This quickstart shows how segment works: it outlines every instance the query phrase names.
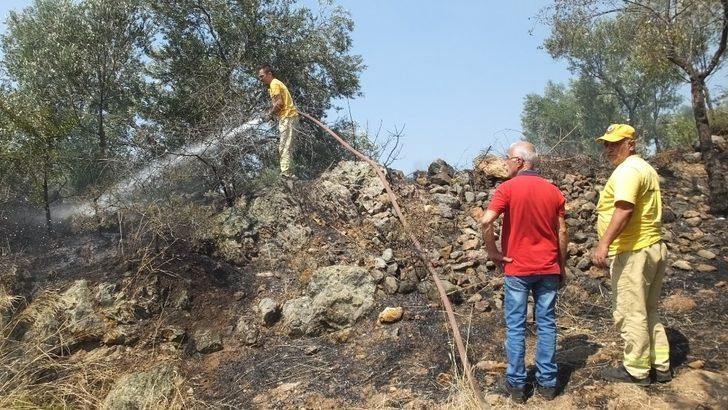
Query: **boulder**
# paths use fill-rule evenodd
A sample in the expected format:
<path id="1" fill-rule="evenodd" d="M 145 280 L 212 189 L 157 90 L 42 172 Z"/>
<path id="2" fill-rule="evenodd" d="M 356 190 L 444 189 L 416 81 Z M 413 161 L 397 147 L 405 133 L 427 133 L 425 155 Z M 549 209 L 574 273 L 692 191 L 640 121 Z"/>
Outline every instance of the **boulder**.
<path id="1" fill-rule="evenodd" d="M 473 170 L 484 175 L 488 178 L 502 180 L 508 179 L 508 170 L 507 165 L 504 159 L 494 155 L 488 155 L 477 157 L 474 161 L 475 169 Z"/>
<path id="2" fill-rule="evenodd" d="M 319 269 L 312 274 L 305 296 L 286 302 L 283 307 L 283 326 L 291 336 L 312 335 L 319 335 L 323 333 L 342 329 L 352 326 L 357 320 L 370 311 L 374 303 L 375 281 L 366 269 L 356 266 L 335 265 Z"/>
<path id="3" fill-rule="evenodd" d="M 24 340 L 39 343 L 52 348 L 67 348 L 77 343 L 101 341 L 106 329 L 102 316 L 94 310 L 94 298 L 86 280 L 79 280 L 74 282 L 70 288 L 60 295 L 54 294 L 46 294 L 36 300 L 24 311 L 30 323 L 28 331 L 24 334 Z"/>
<path id="4" fill-rule="evenodd" d="M 280 307 L 273 299 L 269 298 L 263 298 L 258 305 L 258 307 L 260 312 L 261 322 L 267 326 L 271 326 L 277 322 L 280 318 L 281 314 Z"/>
<path id="5" fill-rule="evenodd" d="M 175 385 L 176 368 L 170 364 L 162 363 L 146 371 L 133 373 L 122 376 L 116 381 L 102 403 L 101 408 L 111 410 L 131 410 L 153 408 L 169 408 Z"/>
<path id="6" fill-rule="evenodd" d="M 439 174 L 445 174 L 451 178 L 455 173 L 454 168 L 441 159 L 437 159 L 429 165 L 428 170 L 428 175 L 433 176 Z"/>
<path id="7" fill-rule="evenodd" d="M 195 344 L 195 348 L 197 352 L 205 354 L 223 350 L 222 337 L 220 333 L 210 329 L 205 329 L 203 330 L 199 330 L 195 332 L 193 337 Z"/>

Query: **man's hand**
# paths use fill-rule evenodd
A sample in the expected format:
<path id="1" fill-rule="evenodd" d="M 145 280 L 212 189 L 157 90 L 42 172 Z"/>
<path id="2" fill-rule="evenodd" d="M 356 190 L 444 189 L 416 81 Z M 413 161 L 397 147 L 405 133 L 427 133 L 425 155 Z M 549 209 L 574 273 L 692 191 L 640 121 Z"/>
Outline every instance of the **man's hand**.
<path id="1" fill-rule="evenodd" d="M 592 253 L 591 258 L 593 264 L 598 267 L 602 268 L 606 268 L 608 264 L 607 265 L 608 250 L 608 246 L 603 245 L 599 243 Z"/>
<path id="2" fill-rule="evenodd" d="M 505 272 L 504 267 L 505 263 L 509 263 L 514 262 L 512 258 L 505 256 L 499 251 L 495 251 L 493 252 L 489 252 L 488 255 L 489 259 L 493 261 L 500 270 L 501 273 Z"/>

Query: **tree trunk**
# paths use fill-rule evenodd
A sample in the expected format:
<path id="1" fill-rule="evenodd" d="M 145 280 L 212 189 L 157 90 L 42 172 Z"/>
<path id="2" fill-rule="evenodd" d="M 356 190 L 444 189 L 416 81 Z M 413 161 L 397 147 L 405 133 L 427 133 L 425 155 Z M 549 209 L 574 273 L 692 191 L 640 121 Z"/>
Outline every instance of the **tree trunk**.
<path id="1" fill-rule="evenodd" d="M 49 190 L 48 186 L 48 182 L 49 174 L 47 160 L 43 167 L 43 195 L 45 212 L 46 222 L 46 226 L 49 234 L 51 234 L 53 230 L 50 206 Z"/>
<path id="2" fill-rule="evenodd" d="M 98 110 L 98 128 L 99 140 L 100 158 L 104 160 L 107 156 L 108 144 L 107 139 L 105 133 L 104 124 L 104 120 L 103 111 L 105 102 L 104 100 L 105 96 L 104 96 L 103 87 L 100 92 L 100 98 Z"/>
<path id="3" fill-rule="evenodd" d="M 724 215 L 728 213 L 728 161 L 726 161 L 726 153 L 722 147 L 714 145 L 711 139 L 711 132 L 706 108 L 705 95 L 705 85 L 704 78 L 700 77 L 691 78 L 691 91 L 693 111 L 699 136 L 699 147 L 708 176 L 708 185 L 710 196 L 710 212 L 716 214 Z"/>

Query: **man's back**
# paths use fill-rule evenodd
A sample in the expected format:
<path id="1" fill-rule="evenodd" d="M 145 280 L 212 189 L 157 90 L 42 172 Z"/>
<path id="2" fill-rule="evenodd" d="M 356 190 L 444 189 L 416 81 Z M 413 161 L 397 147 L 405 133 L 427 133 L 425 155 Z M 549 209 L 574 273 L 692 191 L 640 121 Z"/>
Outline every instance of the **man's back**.
<path id="1" fill-rule="evenodd" d="M 502 249 L 503 254 L 513 259 L 513 262 L 505 264 L 505 275 L 523 276 L 537 274 L 559 274 L 558 219 L 560 215 L 564 215 L 565 200 L 561 192 L 553 185 L 532 171 L 522 171 L 519 175 L 499 186 L 488 208 L 503 214 Z"/>

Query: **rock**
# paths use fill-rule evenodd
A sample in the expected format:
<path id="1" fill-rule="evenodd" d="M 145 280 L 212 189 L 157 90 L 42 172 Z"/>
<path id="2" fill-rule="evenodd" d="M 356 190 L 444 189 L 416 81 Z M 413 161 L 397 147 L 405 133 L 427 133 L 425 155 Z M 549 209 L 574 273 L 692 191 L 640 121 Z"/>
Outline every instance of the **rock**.
<path id="1" fill-rule="evenodd" d="M 223 349 L 222 341 L 222 337 L 219 332 L 209 329 L 202 330 L 199 330 L 195 332 L 193 337 L 196 351 L 205 354 L 212 353 Z"/>
<path id="2" fill-rule="evenodd" d="M 439 250 L 439 256 L 444 259 L 446 259 L 450 258 L 450 256 L 453 250 L 453 245 L 446 245 Z"/>
<path id="3" fill-rule="evenodd" d="M 399 265 L 396 263 L 391 263 L 387 265 L 386 272 L 391 275 L 395 275 L 399 269 Z"/>
<path id="4" fill-rule="evenodd" d="M 137 325 L 118 325 L 105 334 L 102 340 L 105 345 L 130 345 L 135 343 L 139 340 L 138 329 Z"/>
<path id="5" fill-rule="evenodd" d="M 697 306 L 695 301 L 691 298 L 680 294 L 676 294 L 668 297 L 663 301 L 663 306 L 665 310 L 671 313 L 681 313 L 689 311 L 693 309 Z"/>
<path id="6" fill-rule="evenodd" d="M 378 319 L 380 323 L 387 324 L 394 323 L 398 321 L 402 318 L 403 314 L 403 307 L 387 307 L 379 314 Z"/>
<path id="7" fill-rule="evenodd" d="M 469 299 L 468 297 L 467 303 L 469 303 L 473 304 L 483 299 L 482 295 L 479 293 L 474 293 Z"/>
<path id="8" fill-rule="evenodd" d="M 712 272 L 717 271 L 717 268 L 714 266 L 706 264 L 698 264 L 694 269 L 700 272 Z"/>
<path id="9" fill-rule="evenodd" d="M 445 205 L 450 208 L 458 208 L 460 204 L 460 200 L 458 198 L 448 194 L 433 194 L 434 201 L 441 205 Z"/>
<path id="10" fill-rule="evenodd" d="M 601 267 L 592 266 L 589 270 L 589 277 L 593 279 L 600 279 L 609 277 L 609 273 L 608 269 L 600 268 Z"/>
<path id="11" fill-rule="evenodd" d="M 374 268 L 377 269 L 383 270 L 387 268 L 387 261 L 380 257 L 378 257 L 374 259 Z"/>
<path id="12" fill-rule="evenodd" d="M 172 326 L 168 326 L 159 330 L 158 339 L 159 341 L 166 342 L 182 343 L 185 339 L 186 333 L 183 329 L 176 327 Z"/>
<path id="13" fill-rule="evenodd" d="M 699 152 L 694 152 L 692 153 L 687 153 L 682 156 L 683 160 L 688 163 L 696 163 L 700 161 L 703 155 Z"/>
<path id="14" fill-rule="evenodd" d="M 154 408 L 167 408 L 174 395 L 175 380 L 177 369 L 170 364 L 163 363 L 153 367 L 147 371 L 128 374 L 121 377 L 116 381 L 102 403 L 102 408 L 110 410 L 128 410 Z"/>
<path id="15" fill-rule="evenodd" d="M 288 301 L 283 305 L 283 326 L 290 336 L 313 335 L 319 335 L 325 332 L 350 327 L 373 307 L 376 283 L 367 270 L 357 266 L 336 265 L 318 269 L 311 277 L 306 292 L 306 296 Z"/>
<path id="16" fill-rule="evenodd" d="M 705 362 L 702 360 L 693 360 L 695 361 L 688 362 L 687 365 L 689 368 L 694 369 L 701 369 L 705 366 Z"/>
<path id="17" fill-rule="evenodd" d="M 276 323 L 280 318 L 281 314 L 280 310 L 280 306 L 272 299 L 268 298 L 263 298 L 258 305 L 260 312 L 261 322 L 267 326 L 270 326 Z"/>
<path id="18" fill-rule="evenodd" d="M 701 249 L 697 251 L 697 255 L 703 258 L 711 260 L 715 258 L 716 256 L 716 254 L 708 250 L 704 249 Z"/>
<path id="19" fill-rule="evenodd" d="M 417 283 L 417 281 L 411 280 L 400 280 L 398 285 L 397 292 L 401 293 L 402 294 L 408 294 L 412 292 L 416 289 Z"/>
<path id="20" fill-rule="evenodd" d="M 508 170 L 506 162 L 501 158 L 497 156 L 488 154 L 490 155 L 475 158 L 475 167 L 474 171 L 479 172 L 489 178 L 503 180 L 508 178 Z"/>
<path id="21" fill-rule="evenodd" d="M 482 312 L 488 311 L 491 307 L 490 303 L 487 299 L 483 299 L 476 302 L 475 302 L 474 306 L 475 310 Z"/>
<path id="22" fill-rule="evenodd" d="M 465 251 L 474 249 L 478 248 L 480 244 L 480 240 L 476 238 L 477 239 L 474 239 L 468 240 L 464 242 L 462 247 Z"/>
<path id="23" fill-rule="evenodd" d="M 476 197 L 474 193 L 467 191 L 469 192 L 465 192 L 464 196 L 465 200 L 466 203 L 470 203 L 469 204 L 474 202 Z"/>
<path id="24" fill-rule="evenodd" d="M 384 281 L 383 287 L 384 289 L 387 294 L 394 294 L 397 292 L 399 285 L 397 279 L 392 276 L 387 276 Z"/>
<path id="25" fill-rule="evenodd" d="M 582 271 L 586 271 L 590 269 L 591 263 L 591 259 L 587 256 L 585 256 L 580 259 L 576 266 L 576 268 Z"/>
<path id="26" fill-rule="evenodd" d="M 433 184 L 443 186 L 449 185 L 452 180 L 452 179 L 447 173 L 441 172 L 430 177 L 430 183 Z"/>
<path id="27" fill-rule="evenodd" d="M 95 295 L 95 299 L 101 306 L 106 307 L 112 306 L 115 300 L 114 297 L 114 293 L 116 288 L 115 284 L 104 282 L 104 283 L 98 283 L 97 290 Z"/>
<path id="28" fill-rule="evenodd" d="M 692 267 L 687 261 L 683 260 L 680 260 L 673 262 L 671 266 L 678 269 L 683 270 L 689 271 L 692 270 Z"/>
<path id="29" fill-rule="evenodd" d="M 721 288 L 726 287 L 727 284 L 728 286 L 728 282 L 724 281 L 719 281 L 721 282 L 717 282 L 715 285 L 716 288 Z"/>
<path id="30" fill-rule="evenodd" d="M 257 343 L 259 336 L 259 330 L 254 324 L 249 322 L 245 317 L 241 317 L 236 324 L 235 329 L 235 334 L 244 344 L 249 345 L 253 345 Z"/>
<path id="31" fill-rule="evenodd" d="M 391 248 L 388 248 L 384 250 L 381 257 L 384 261 L 388 263 L 388 262 L 392 261 L 393 257 L 393 252 Z"/>
<path id="32" fill-rule="evenodd" d="M 442 173 L 446 174 L 451 177 L 455 174 L 454 168 L 441 159 L 437 159 L 429 165 L 428 170 L 428 175 L 432 176 L 438 174 Z"/>
<path id="33" fill-rule="evenodd" d="M 676 214 L 675 213 L 672 209 L 665 207 L 663 207 L 662 214 L 662 222 L 666 223 L 670 223 L 674 222 L 677 218 Z"/>
<path id="34" fill-rule="evenodd" d="M 688 226 L 695 227 L 699 226 L 702 222 L 702 219 L 699 217 L 695 217 L 686 219 L 685 218 L 685 222 Z"/>
<path id="35" fill-rule="evenodd" d="M 73 283 L 70 288 L 60 295 L 54 294 L 45 294 L 35 300 L 27 309 L 34 309 L 33 320 L 23 338 L 24 340 L 42 344 L 53 349 L 60 348 L 67 348 L 77 343 L 100 341 L 106 330 L 102 316 L 95 311 L 93 304 L 94 299 L 86 280 L 78 280 Z"/>
<path id="36" fill-rule="evenodd" d="M 500 372 L 504 371 L 507 367 L 507 363 L 494 361 L 490 360 L 484 360 L 479 362 L 474 366 L 478 369 L 483 370 L 487 372 Z"/>
<path id="37" fill-rule="evenodd" d="M 473 260 L 469 260 L 467 261 L 453 265 L 452 268 L 453 270 L 458 271 L 464 270 L 471 267 L 475 264 Z"/>

